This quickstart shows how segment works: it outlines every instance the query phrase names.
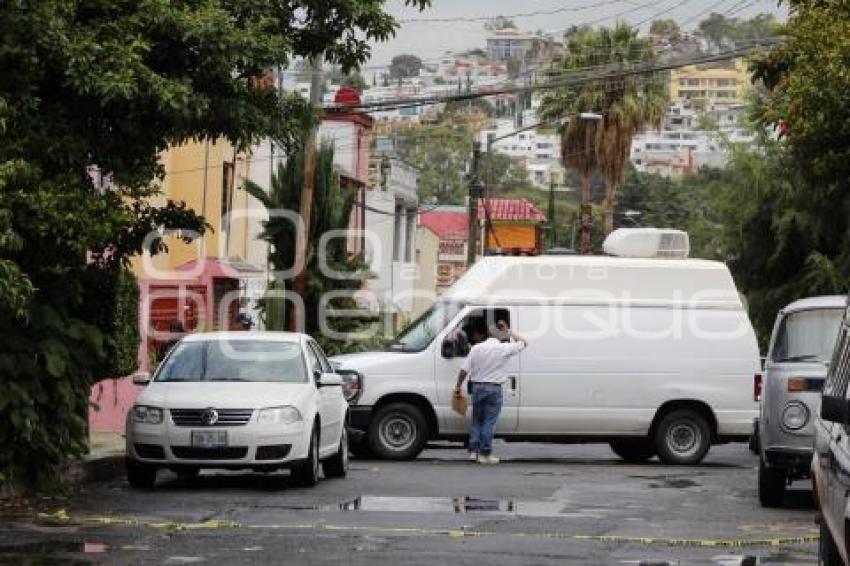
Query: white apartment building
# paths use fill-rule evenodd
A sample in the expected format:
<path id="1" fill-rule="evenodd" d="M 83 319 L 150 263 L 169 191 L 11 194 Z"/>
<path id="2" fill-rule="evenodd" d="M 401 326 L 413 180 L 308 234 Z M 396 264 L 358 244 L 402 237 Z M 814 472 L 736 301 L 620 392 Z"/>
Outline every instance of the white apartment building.
<path id="1" fill-rule="evenodd" d="M 702 166 L 723 167 L 728 159 L 728 155 L 724 148 L 724 141 L 735 143 L 748 143 L 752 141 L 752 135 L 747 129 L 740 126 L 740 122 L 746 109 L 744 106 L 718 107 L 702 112 L 679 104 L 671 107 L 664 118 L 661 131 L 648 131 L 635 136 L 632 142 L 631 160 L 638 171 L 656 173 L 666 176 L 677 177 L 690 172 L 694 172 Z M 709 120 L 717 126 L 719 132 L 702 129 L 702 120 Z"/>
<path id="2" fill-rule="evenodd" d="M 366 193 L 365 203 L 366 261 L 375 277 L 366 281 L 365 303 L 369 304 L 379 312 L 387 315 L 392 326 L 397 327 L 410 317 L 414 307 L 417 270 L 415 257 L 418 207 L 417 185 L 418 173 L 414 167 L 390 155 L 373 157 L 370 161 L 370 186 Z"/>
<path id="3" fill-rule="evenodd" d="M 490 59 L 501 61 L 512 59 L 523 59 L 525 55 L 530 49 L 535 38 L 532 34 L 511 28 L 491 32 L 486 38 L 486 50 Z"/>
<path id="4" fill-rule="evenodd" d="M 513 118 L 495 120 L 491 128 L 480 131 L 480 140 L 483 152 L 490 150 L 523 160 L 529 172 L 531 182 L 540 187 L 548 187 L 552 170 L 560 169 L 560 136 L 555 130 L 537 130 L 533 129 L 514 133 L 518 128 L 517 123 Z M 532 111 L 527 111 L 523 120 L 523 124 L 535 124 L 537 120 Z"/>

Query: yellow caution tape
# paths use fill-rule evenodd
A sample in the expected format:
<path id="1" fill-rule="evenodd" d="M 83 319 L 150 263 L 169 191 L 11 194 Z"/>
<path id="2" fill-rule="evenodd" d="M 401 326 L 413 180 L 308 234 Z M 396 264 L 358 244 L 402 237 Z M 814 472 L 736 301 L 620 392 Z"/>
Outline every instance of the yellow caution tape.
<path id="1" fill-rule="evenodd" d="M 572 535 L 571 539 L 623 544 L 706 547 L 738 547 L 761 546 L 779 546 L 817 542 L 820 536 L 816 535 L 754 539 L 686 539 L 651 537 L 635 537 L 608 535 Z"/>
<path id="2" fill-rule="evenodd" d="M 76 522 L 105 526 L 130 526 L 179 531 L 206 529 L 230 529 L 247 528 L 259 530 L 304 530 L 350 532 L 376 532 L 380 533 L 427 536 L 443 536 L 454 538 L 505 536 L 524 538 L 564 539 L 615 544 L 630 544 L 664 546 L 701 547 L 742 547 L 769 546 L 773 547 L 817 542 L 819 538 L 817 534 L 784 537 L 731 539 L 701 539 L 621 536 L 617 535 L 590 535 L 563 533 L 518 533 L 487 531 L 468 529 L 433 529 L 413 527 L 392 527 L 357 525 L 333 525 L 324 523 L 308 524 L 263 524 L 245 525 L 235 521 L 215 519 L 198 522 L 163 521 L 104 516 L 78 518 Z M 54 513 L 39 513 L 38 518 L 55 522 L 70 522 L 71 518 L 63 508 Z"/>

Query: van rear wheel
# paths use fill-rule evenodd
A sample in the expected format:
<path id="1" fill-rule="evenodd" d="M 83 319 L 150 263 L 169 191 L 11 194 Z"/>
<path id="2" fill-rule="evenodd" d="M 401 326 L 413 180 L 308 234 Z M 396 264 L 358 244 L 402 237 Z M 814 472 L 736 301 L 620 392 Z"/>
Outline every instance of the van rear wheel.
<path id="1" fill-rule="evenodd" d="M 655 446 L 660 459 L 664 464 L 681 465 L 696 465 L 704 458 L 710 447 L 711 439 L 711 433 L 709 425 L 705 418 L 697 411 L 690 409 L 678 409 L 666 414 L 657 425 L 655 432 Z"/>
<path id="2" fill-rule="evenodd" d="M 787 478 L 785 470 L 778 468 L 771 468 L 766 466 L 761 457 L 759 463 L 758 480 L 759 498 L 760 502 L 763 507 L 780 507 L 782 504 L 787 483 Z"/>
<path id="3" fill-rule="evenodd" d="M 639 439 L 625 440 L 619 440 L 610 442 L 610 446 L 613 452 L 623 460 L 630 463 L 636 463 L 643 462 L 653 457 L 656 453 L 655 448 L 651 441 L 644 438 Z"/>
<path id="4" fill-rule="evenodd" d="M 419 408 L 411 404 L 402 402 L 388 404 L 378 410 L 370 425 L 368 433 L 368 443 L 373 452 L 380 458 L 394 460 L 407 460 L 414 459 L 424 448 L 427 441 L 428 431 L 427 421 Z"/>

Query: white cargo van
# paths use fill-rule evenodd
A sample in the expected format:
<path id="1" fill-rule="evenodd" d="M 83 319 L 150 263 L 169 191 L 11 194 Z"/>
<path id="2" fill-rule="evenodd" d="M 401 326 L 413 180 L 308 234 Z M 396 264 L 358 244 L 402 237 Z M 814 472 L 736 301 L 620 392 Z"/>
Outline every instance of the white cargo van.
<path id="1" fill-rule="evenodd" d="M 727 267 L 720 262 L 686 259 L 686 246 L 670 246 L 670 235 L 650 230 L 619 230 L 606 240 L 606 253 L 655 257 L 569 256 L 493 257 L 483 258 L 384 351 L 338 356 L 335 363 L 349 371 L 350 425 L 376 456 L 394 459 L 415 458 L 429 439 L 465 439 L 468 422 L 451 411 L 452 390 L 466 351 L 463 329 L 478 317 L 506 321 L 529 341 L 528 348 L 512 360 L 496 436 L 511 441 L 606 442 L 625 460 L 640 461 L 657 455 L 667 463 L 694 464 L 702 460 L 712 443 L 747 440 L 759 409 L 752 392 L 760 368 L 756 337 Z"/>

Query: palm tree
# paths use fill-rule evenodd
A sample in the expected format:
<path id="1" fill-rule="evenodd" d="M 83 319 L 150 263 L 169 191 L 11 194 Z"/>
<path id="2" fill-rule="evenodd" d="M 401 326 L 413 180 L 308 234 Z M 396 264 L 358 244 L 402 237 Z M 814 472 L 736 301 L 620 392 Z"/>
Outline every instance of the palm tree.
<path id="1" fill-rule="evenodd" d="M 608 78 L 604 82 L 604 94 L 602 126 L 596 149 L 602 175 L 605 182 L 606 193 L 603 205 L 605 234 L 613 231 L 613 218 L 617 188 L 622 184 L 626 167 L 629 160 L 633 135 L 648 126 L 658 128 L 669 103 L 665 77 L 657 73 Z M 620 23 L 612 30 L 604 28 L 599 31 L 603 52 L 608 53 L 611 62 L 625 67 L 636 64 L 651 63 L 655 58 L 648 39 L 639 38 L 637 30 L 626 24 Z"/>
<path id="2" fill-rule="evenodd" d="M 323 250 L 317 250 L 314 246 L 326 231 L 348 229 L 356 192 L 342 189 L 333 163 L 334 153 L 332 145 L 324 144 L 317 150 L 314 186 L 314 199 L 309 226 L 308 249 L 305 268 L 307 272 L 307 295 L 305 299 L 305 331 L 312 334 L 319 331 L 319 306 L 323 295 L 330 290 L 358 290 L 367 276 L 361 257 L 348 254 L 346 238 L 331 238 Z M 304 178 L 304 152 L 300 149 L 278 166 L 272 178 L 269 192 L 251 181 L 246 181 L 244 189 L 270 210 L 300 210 L 301 189 Z M 270 243 L 269 262 L 275 272 L 285 271 L 293 266 L 296 235 L 293 223 L 287 218 L 275 216 L 264 222 L 260 237 Z M 267 330 L 283 330 L 289 327 L 283 300 L 270 293 L 261 303 Z M 319 253 L 324 254 L 328 266 L 339 272 L 363 274 L 363 278 L 335 279 L 325 276 L 319 268 Z M 336 331 L 354 330 L 368 319 L 350 318 L 337 321 Z M 270 281 L 269 290 L 292 290 L 292 279 Z M 358 305 L 344 304 L 354 302 L 344 297 L 338 297 L 331 306 L 336 308 L 355 309 Z M 334 346 L 317 336 L 327 349 L 335 352 Z M 346 329 L 338 325 L 349 325 Z"/>
<path id="3" fill-rule="evenodd" d="M 617 187 L 622 183 L 633 135 L 648 125 L 658 126 L 668 103 L 665 78 L 657 73 L 611 75 L 578 85 L 557 87 L 544 96 L 541 108 L 541 119 L 552 122 L 567 120 L 561 131 L 563 164 L 578 171 L 581 179 L 581 253 L 590 253 L 590 232 L 592 228 L 590 178 L 597 169 L 605 180 L 606 194 L 603 204 L 606 234 L 613 229 L 613 214 Z M 620 21 L 614 28 L 578 28 L 566 36 L 567 52 L 564 58 L 554 62 L 548 73 L 552 81 L 571 73 L 627 69 L 637 64 L 651 63 L 655 57 L 648 40 L 638 37 L 637 30 Z M 580 119 L 582 113 L 593 113 L 597 119 Z"/>

